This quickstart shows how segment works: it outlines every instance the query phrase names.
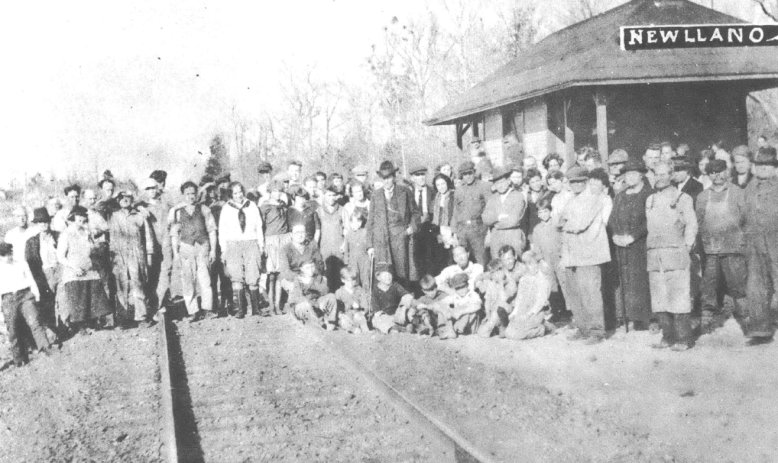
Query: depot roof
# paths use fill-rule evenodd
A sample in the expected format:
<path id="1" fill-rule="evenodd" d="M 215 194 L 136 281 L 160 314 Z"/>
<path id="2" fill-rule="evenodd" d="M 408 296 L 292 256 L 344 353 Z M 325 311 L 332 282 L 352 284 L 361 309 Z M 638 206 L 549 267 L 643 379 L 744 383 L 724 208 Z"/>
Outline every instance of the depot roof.
<path id="1" fill-rule="evenodd" d="M 424 122 L 428 125 L 453 124 L 475 114 L 534 97 L 575 86 L 758 79 L 778 79 L 778 61 L 775 57 L 778 49 L 769 46 L 759 47 L 692 48 L 632 51 L 623 51 L 620 47 L 620 26 L 723 24 L 739 24 L 741 20 L 687 0 L 634 0 L 625 4 L 551 34 L 497 70 L 484 80 L 454 99 Z"/>

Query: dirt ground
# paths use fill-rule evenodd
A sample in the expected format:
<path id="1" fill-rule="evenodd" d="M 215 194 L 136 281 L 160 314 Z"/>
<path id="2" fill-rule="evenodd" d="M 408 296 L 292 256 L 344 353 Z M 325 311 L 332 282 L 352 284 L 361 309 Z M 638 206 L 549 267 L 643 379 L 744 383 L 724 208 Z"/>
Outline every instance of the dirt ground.
<path id="1" fill-rule="evenodd" d="M 158 372 L 156 351 L 158 335 L 156 328 L 128 331 L 101 331 L 88 335 L 78 335 L 65 343 L 60 351 L 47 358 L 33 358 L 29 365 L 22 368 L 7 368 L 0 372 L 0 462 L 159 462 L 159 387 L 156 379 Z"/>
<path id="2" fill-rule="evenodd" d="M 499 461 L 611 462 L 778 462 L 778 407 L 775 402 L 778 374 L 775 360 L 778 344 L 746 348 L 738 325 L 731 320 L 715 334 L 702 336 L 696 347 L 686 352 L 656 351 L 649 346 L 659 338 L 646 332 L 619 333 L 599 345 L 587 346 L 580 341 L 567 341 L 563 330 L 554 335 L 530 341 L 490 340 L 469 336 L 448 341 L 403 334 L 354 336 L 341 333 L 329 333 L 328 339 L 352 350 L 369 366 L 422 407 L 447 422 L 478 447 L 492 454 Z"/>

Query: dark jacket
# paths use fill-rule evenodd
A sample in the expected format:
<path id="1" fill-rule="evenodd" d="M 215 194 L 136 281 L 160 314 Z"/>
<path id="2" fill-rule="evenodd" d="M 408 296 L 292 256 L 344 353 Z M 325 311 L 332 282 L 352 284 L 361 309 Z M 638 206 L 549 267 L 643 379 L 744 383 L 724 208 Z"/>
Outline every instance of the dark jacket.
<path id="1" fill-rule="evenodd" d="M 692 199 L 695 206 L 698 195 L 704 190 L 702 183 L 690 176 L 688 180 L 685 184 L 681 190 L 681 192 L 689 195 Z"/>
<path id="2" fill-rule="evenodd" d="M 383 188 L 376 190 L 372 196 L 370 212 L 366 226 L 367 232 L 367 247 L 374 249 L 376 262 L 388 263 L 394 267 L 397 274 L 405 277 L 405 267 L 408 261 L 408 256 L 397 256 L 394 260 L 391 251 L 392 240 L 405 239 L 407 227 L 411 227 L 414 232 L 418 224 L 418 213 L 411 189 L 398 183 L 395 185 L 390 204 L 387 204 L 385 193 Z M 396 220 L 396 225 L 390 228 L 390 222 Z M 402 262 L 394 262 L 398 259 Z"/>

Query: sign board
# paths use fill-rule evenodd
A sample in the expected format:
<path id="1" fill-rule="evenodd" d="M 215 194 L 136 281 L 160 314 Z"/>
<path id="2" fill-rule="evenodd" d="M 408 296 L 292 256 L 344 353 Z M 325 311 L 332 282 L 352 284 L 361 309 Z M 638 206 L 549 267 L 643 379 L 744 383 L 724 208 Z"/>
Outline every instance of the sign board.
<path id="1" fill-rule="evenodd" d="M 714 25 L 701 25 L 621 26 L 620 31 L 620 39 L 621 49 L 626 51 L 689 48 L 743 47 L 752 46 L 778 46 L 778 25 L 762 25 L 742 24 Z"/>

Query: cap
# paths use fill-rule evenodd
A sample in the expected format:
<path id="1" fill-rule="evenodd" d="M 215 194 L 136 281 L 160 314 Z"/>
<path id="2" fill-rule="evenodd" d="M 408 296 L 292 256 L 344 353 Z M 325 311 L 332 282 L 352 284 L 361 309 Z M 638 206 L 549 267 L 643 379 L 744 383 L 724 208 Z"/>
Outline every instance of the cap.
<path id="1" fill-rule="evenodd" d="M 354 167 L 351 172 L 355 175 L 367 175 L 369 171 L 367 167 L 363 165 L 359 165 L 355 167 Z"/>
<path id="2" fill-rule="evenodd" d="M 264 161 L 259 163 L 258 168 L 258 172 L 261 173 L 268 173 L 272 171 L 273 170 L 272 165 L 268 162 Z"/>
<path id="3" fill-rule="evenodd" d="M 736 147 L 735 147 L 732 152 L 732 156 L 738 156 L 750 158 L 752 153 L 748 147 L 748 146 L 744 145 L 740 145 Z"/>
<path id="4" fill-rule="evenodd" d="M 512 169 L 510 169 L 502 167 L 498 167 L 492 172 L 492 176 L 491 180 L 492 182 L 496 182 L 501 179 L 509 177 L 512 173 Z"/>
<path id="5" fill-rule="evenodd" d="M 635 159 L 629 159 L 625 164 L 623 170 L 624 173 L 631 171 L 635 171 L 640 172 L 644 174 L 647 173 L 647 169 L 645 165 L 641 160 Z"/>
<path id="6" fill-rule="evenodd" d="M 133 191 L 129 190 L 122 190 L 116 195 L 117 200 L 121 200 L 124 197 L 128 197 L 132 199 L 134 199 L 135 196 Z"/>
<path id="7" fill-rule="evenodd" d="M 416 165 L 409 171 L 410 175 L 417 175 L 426 174 L 427 170 L 429 169 L 425 166 L 421 165 Z"/>
<path id="8" fill-rule="evenodd" d="M 567 178 L 571 182 L 575 182 L 584 181 L 588 180 L 588 172 L 585 168 L 578 166 L 574 166 L 569 169 L 566 173 Z"/>
<path id="9" fill-rule="evenodd" d="M 674 170 L 677 171 L 687 170 L 691 169 L 692 165 L 686 156 L 676 156 L 671 159 L 673 166 Z"/>
<path id="10" fill-rule="evenodd" d="M 709 161 L 705 169 L 707 174 L 716 174 L 727 170 L 727 166 L 726 161 L 717 159 Z"/>
<path id="11" fill-rule="evenodd" d="M 458 171 L 460 176 L 461 175 L 462 175 L 469 172 L 475 172 L 475 164 L 471 161 L 465 161 L 460 164 Z"/>
<path id="12" fill-rule="evenodd" d="M 628 155 L 626 151 L 622 149 L 615 149 L 611 154 L 607 161 L 609 165 L 626 163 L 629 159 Z"/>
<path id="13" fill-rule="evenodd" d="M 231 175 L 229 172 L 223 174 L 216 178 L 216 183 L 218 184 L 227 182 L 227 183 L 231 182 Z"/>
<path id="14" fill-rule="evenodd" d="M 150 189 L 154 189 L 158 188 L 158 184 L 157 181 L 151 178 L 145 178 L 141 183 L 141 189 L 143 190 Z"/>
<path id="15" fill-rule="evenodd" d="M 765 147 L 760 147 L 753 161 L 754 164 L 759 165 L 767 165 L 778 166 L 778 161 L 776 158 L 776 148 L 769 146 Z"/>
<path id="16" fill-rule="evenodd" d="M 375 264 L 375 274 L 377 275 L 384 272 L 389 272 L 387 273 L 393 274 L 393 269 L 391 264 L 384 262 L 380 262 Z"/>
<path id="17" fill-rule="evenodd" d="M 449 279 L 448 283 L 451 288 L 458 290 L 464 288 L 468 286 L 468 278 L 467 274 L 463 273 L 458 273 Z"/>

